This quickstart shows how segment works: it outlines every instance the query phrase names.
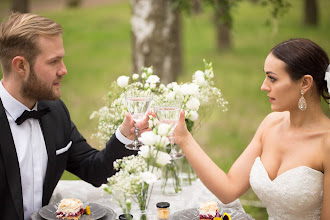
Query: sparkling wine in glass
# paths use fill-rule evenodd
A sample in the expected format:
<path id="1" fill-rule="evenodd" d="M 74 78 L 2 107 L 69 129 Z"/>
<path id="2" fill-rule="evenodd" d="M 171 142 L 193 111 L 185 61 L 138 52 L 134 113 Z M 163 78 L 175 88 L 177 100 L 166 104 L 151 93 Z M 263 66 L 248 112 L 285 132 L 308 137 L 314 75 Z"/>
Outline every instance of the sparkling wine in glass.
<path id="1" fill-rule="evenodd" d="M 183 158 L 184 154 L 177 151 L 174 146 L 174 139 L 173 132 L 178 122 L 180 115 L 181 107 L 182 103 L 179 101 L 172 101 L 174 102 L 169 102 L 159 103 L 155 105 L 154 109 L 157 117 L 160 122 L 161 123 L 165 123 L 171 125 L 171 129 L 169 133 L 169 138 L 171 146 L 171 148 L 170 155 L 172 159 L 178 159 Z"/>
<path id="2" fill-rule="evenodd" d="M 152 100 L 152 94 L 145 91 L 139 91 L 136 90 L 132 91 L 128 91 L 125 95 L 127 108 L 133 119 L 136 123 L 143 119 L 150 107 Z M 142 145 L 138 140 L 139 129 L 134 124 L 135 128 L 135 138 L 133 142 L 133 143 L 124 145 L 126 148 L 132 150 L 139 150 L 139 149 Z"/>

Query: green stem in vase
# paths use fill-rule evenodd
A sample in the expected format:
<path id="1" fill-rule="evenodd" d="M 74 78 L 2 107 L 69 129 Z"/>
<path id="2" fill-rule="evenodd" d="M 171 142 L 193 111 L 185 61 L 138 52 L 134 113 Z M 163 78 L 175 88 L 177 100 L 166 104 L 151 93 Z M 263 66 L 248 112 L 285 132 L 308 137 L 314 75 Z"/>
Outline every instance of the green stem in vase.
<path id="1" fill-rule="evenodd" d="M 181 191 L 182 190 L 181 186 L 181 182 L 179 176 L 177 172 L 177 167 L 175 161 L 170 162 L 172 163 L 166 165 L 165 170 L 164 177 L 164 181 L 162 185 L 162 189 L 165 193 L 166 189 L 166 187 L 171 187 L 170 184 L 172 183 L 174 190 L 175 193 L 177 193 Z M 171 178 L 172 182 L 169 182 L 169 178 Z"/>

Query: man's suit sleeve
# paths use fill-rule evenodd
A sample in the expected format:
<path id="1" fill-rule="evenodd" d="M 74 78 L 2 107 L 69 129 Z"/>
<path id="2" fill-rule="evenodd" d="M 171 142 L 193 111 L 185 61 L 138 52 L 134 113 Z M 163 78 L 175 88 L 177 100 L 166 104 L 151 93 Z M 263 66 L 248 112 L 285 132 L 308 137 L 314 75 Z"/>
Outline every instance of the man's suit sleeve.
<path id="1" fill-rule="evenodd" d="M 86 142 L 85 138 L 81 135 L 76 127 L 69 117 L 69 113 L 64 104 L 63 105 L 67 114 L 71 124 L 70 137 L 70 141 L 72 141 L 72 145 L 69 152 L 66 169 L 70 172 L 76 175 L 82 179 L 96 186 L 100 186 L 102 184 L 107 182 L 107 178 L 113 175 L 116 172 L 113 168 L 113 162 L 117 159 L 136 153 L 135 151 L 131 151 L 126 149 L 122 143 L 118 140 L 114 134 L 107 143 L 105 148 L 100 151 L 92 147 Z"/>

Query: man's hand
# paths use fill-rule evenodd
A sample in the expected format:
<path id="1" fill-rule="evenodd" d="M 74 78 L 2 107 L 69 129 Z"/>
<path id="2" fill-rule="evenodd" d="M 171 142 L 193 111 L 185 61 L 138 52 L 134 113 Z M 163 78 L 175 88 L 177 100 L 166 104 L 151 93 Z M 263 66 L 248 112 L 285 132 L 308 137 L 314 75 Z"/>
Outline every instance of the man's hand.
<path id="1" fill-rule="evenodd" d="M 125 118 L 119 129 L 122 134 L 126 137 L 132 140 L 134 140 L 135 134 L 134 129 L 135 131 L 134 123 L 135 125 L 135 122 L 132 117 L 129 113 L 125 113 Z M 137 123 L 136 124 L 136 125 L 139 129 L 139 135 L 143 132 L 150 130 L 148 120 L 149 122 L 149 111 L 148 113 L 142 120 Z"/>

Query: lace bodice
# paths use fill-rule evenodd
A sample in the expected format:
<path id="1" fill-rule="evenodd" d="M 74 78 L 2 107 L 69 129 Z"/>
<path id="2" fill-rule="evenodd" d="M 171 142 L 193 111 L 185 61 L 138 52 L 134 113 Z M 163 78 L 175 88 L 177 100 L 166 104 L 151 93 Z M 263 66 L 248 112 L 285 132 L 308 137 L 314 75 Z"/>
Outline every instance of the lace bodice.
<path id="1" fill-rule="evenodd" d="M 292 220 L 296 219 L 303 220 L 315 220 L 320 219 L 323 191 L 323 173 L 306 166 L 300 166 L 285 172 L 278 176 L 272 181 L 269 177 L 259 157 L 257 157 L 252 167 L 250 174 L 250 184 L 252 188 L 261 201 L 266 205 L 267 211 L 269 216 L 269 220 Z"/>

